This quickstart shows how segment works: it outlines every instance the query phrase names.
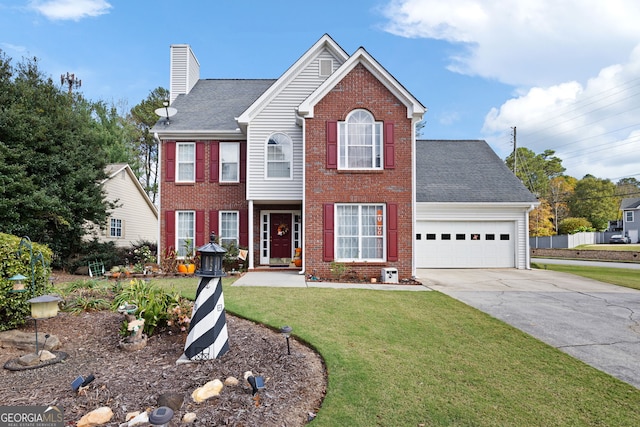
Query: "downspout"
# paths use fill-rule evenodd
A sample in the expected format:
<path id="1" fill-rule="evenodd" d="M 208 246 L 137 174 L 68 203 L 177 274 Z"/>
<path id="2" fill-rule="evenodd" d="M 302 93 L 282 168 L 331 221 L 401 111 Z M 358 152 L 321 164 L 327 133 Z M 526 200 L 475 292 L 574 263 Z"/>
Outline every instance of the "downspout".
<path id="1" fill-rule="evenodd" d="M 530 252 L 529 233 L 529 213 L 535 209 L 535 205 L 530 205 L 526 212 L 525 219 L 525 228 L 527 237 L 525 240 L 525 269 L 530 270 L 531 268 L 530 262 L 531 260 Z"/>
<path id="2" fill-rule="evenodd" d="M 155 131 L 153 136 L 158 145 L 158 160 L 159 164 L 160 176 L 157 180 L 158 184 L 157 202 L 158 214 L 157 237 L 157 250 L 156 259 L 160 266 L 161 254 L 161 220 L 162 216 L 161 203 L 162 169 L 161 157 L 162 147 L 162 142 L 157 132 Z"/>

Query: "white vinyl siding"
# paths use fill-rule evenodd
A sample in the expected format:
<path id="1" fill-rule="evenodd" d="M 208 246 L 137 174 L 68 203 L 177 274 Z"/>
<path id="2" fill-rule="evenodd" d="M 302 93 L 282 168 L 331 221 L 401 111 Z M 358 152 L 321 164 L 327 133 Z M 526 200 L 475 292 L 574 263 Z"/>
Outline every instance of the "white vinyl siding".
<path id="1" fill-rule="evenodd" d="M 326 78 L 319 75 L 320 59 L 327 59 L 332 60 L 335 68 L 341 64 L 341 59 L 336 58 L 329 51 L 324 51 L 309 62 L 282 91 L 257 114 L 250 124 L 247 137 L 248 142 L 247 161 L 247 198 L 255 200 L 301 200 L 303 191 L 303 142 L 302 127 L 296 124 L 296 117 L 295 110 Z M 265 143 L 274 132 L 284 133 L 289 136 L 292 144 L 291 159 L 291 172 L 290 179 L 275 180 L 267 177 L 267 164 Z"/>

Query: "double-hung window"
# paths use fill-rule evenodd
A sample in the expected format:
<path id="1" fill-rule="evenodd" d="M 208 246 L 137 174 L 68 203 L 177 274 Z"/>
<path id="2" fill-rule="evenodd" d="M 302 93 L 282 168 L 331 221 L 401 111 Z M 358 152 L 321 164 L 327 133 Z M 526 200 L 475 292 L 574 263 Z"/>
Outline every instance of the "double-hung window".
<path id="1" fill-rule="evenodd" d="M 110 237 L 115 238 L 121 238 L 123 235 L 122 225 L 122 221 L 121 219 L 111 218 L 110 220 L 109 235 Z"/>
<path id="2" fill-rule="evenodd" d="M 239 143 L 234 143 L 222 142 L 219 144 L 220 156 L 220 182 L 239 182 Z"/>
<path id="3" fill-rule="evenodd" d="M 220 217 L 220 228 L 219 226 L 220 234 L 220 243 L 224 245 L 233 243 L 237 246 L 239 242 L 239 216 L 237 211 L 222 211 L 219 213 Z"/>
<path id="4" fill-rule="evenodd" d="M 337 259 L 341 261 L 383 261 L 385 257 L 385 225 L 385 205 L 381 204 L 336 204 L 336 251 Z"/>
<path id="5" fill-rule="evenodd" d="M 177 182 L 195 182 L 195 163 L 196 159 L 195 152 L 195 143 L 176 143 L 176 151 L 177 155 L 176 162 L 177 174 L 176 172 Z"/>
<path id="6" fill-rule="evenodd" d="M 632 211 L 625 211 L 625 221 L 628 222 L 634 222 L 634 212 Z"/>
<path id="7" fill-rule="evenodd" d="M 178 257 L 185 257 L 187 254 L 187 247 L 193 252 L 195 248 L 195 243 L 194 239 L 195 233 L 195 211 L 176 211 L 176 247 L 178 251 Z"/>
<path id="8" fill-rule="evenodd" d="M 339 158 L 338 169 L 382 169 L 382 146 L 383 142 L 382 129 L 383 129 L 382 122 L 376 122 L 372 114 L 365 110 L 355 110 L 348 115 L 346 120 L 338 123 L 338 132 L 339 136 L 338 140 Z"/>
<path id="9" fill-rule="evenodd" d="M 267 178 L 291 178 L 292 150 L 292 141 L 290 137 L 283 133 L 274 133 L 268 140 L 266 150 L 267 166 L 267 170 L 266 174 Z"/>

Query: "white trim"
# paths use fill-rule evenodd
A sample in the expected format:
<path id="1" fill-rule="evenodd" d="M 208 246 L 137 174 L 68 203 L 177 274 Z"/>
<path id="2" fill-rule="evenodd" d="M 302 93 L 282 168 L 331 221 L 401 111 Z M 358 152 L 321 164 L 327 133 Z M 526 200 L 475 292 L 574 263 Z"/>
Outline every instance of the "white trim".
<path id="1" fill-rule="evenodd" d="M 271 133 L 266 139 L 264 143 L 264 179 L 270 181 L 289 181 L 293 180 L 293 170 L 294 166 L 293 161 L 294 156 L 293 151 L 294 146 L 293 139 L 288 133 L 280 131 L 276 131 Z M 283 135 L 288 139 L 289 147 L 287 154 L 289 158 L 289 177 L 271 177 L 268 175 L 269 171 L 269 142 L 274 136 L 280 134 L 278 135 Z"/>
<path id="2" fill-rule="evenodd" d="M 387 229 L 387 224 L 388 220 L 387 215 L 387 203 L 381 202 L 380 203 L 373 202 L 369 203 L 334 203 L 333 207 L 334 211 L 334 257 L 336 262 L 387 262 L 387 246 L 388 242 Z M 339 237 L 338 232 L 338 208 L 346 206 L 358 206 L 358 229 L 359 257 L 355 258 L 339 258 L 338 253 L 339 249 L 338 242 Z M 369 236 L 362 235 L 362 206 L 373 207 L 382 206 L 382 228 L 380 236 Z M 361 244 L 364 237 L 374 237 L 378 238 L 381 236 L 382 240 L 382 258 L 362 258 L 362 248 Z"/>
<path id="3" fill-rule="evenodd" d="M 304 220 L 300 210 L 277 210 L 264 210 L 260 211 L 259 226 L 260 226 L 259 239 L 259 254 L 258 258 L 261 265 L 268 265 L 270 260 L 270 252 L 271 248 L 269 235 L 271 228 L 270 218 L 272 214 L 291 214 L 291 226 L 289 235 L 291 240 L 291 258 L 293 258 L 295 247 L 295 237 L 293 232 L 295 217 L 297 215 L 299 216 L 304 224 Z M 300 227 L 300 238 L 304 235 L 304 231 L 302 227 Z M 299 246 L 302 247 L 302 242 L 298 239 Z M 266 249 L 266 254 L 262 252 Z"/>
<path id="4" fill-rule="evenodd" d="M 219 173 L 219 178 L 218 176 L 219 183 L 240 183 L 241 167 L 241 156 L 240 143 L 235 141 L 220 141 L 218 145 L 218 151 Z M 237 162 L 236 160 L 237 168 L 237 174 L 235 180 L 223 180 L 223 173 L 222 150 L 223 145 L 231 146 L 235 147 L 237 156 Z M 230 161 L 226 163 L 231 163 Z"/>
<path id="5" fill-rule="evenodd" d="M 175 174 L 175 183 L 191 183 L 195 182 L 196 178 L 196 163 L 197 152 L 196 143 L 193 141 L 177 141 L 176 144 Z M 193 157 L 191 161 L 180 160 L 180 146 L 186 146 L 189 145 L 193 147 Z M 185 165 L 189 164 L 193 164 L 193 173 L 191 179 L 180 179 L 180 166 L 181 164 Z"/>

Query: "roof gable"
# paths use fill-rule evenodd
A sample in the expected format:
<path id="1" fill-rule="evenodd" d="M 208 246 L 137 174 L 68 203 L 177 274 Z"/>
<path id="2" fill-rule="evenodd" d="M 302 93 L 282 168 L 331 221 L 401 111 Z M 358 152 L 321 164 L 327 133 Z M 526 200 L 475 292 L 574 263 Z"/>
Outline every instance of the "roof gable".
<path id="1" fill-rule="evenodd" d="M 625 210 L 640 209 L 640 198 L 623 198 L 621 202 L 621 210 Z"/>
<path id="2" fill-rule="evenodd" d="M 360 63 L 370 72 L 407 107 L 407 118 L 420 120 L 426 111 L 426 108 L 412 95 L 383 67 L 363 48 L 361 47 L 346 61 L 298 107 L 298 113 L 302 116 L 312 118 L 314 115 L 314 106 L 322 99 L 351 71 Z"/>
<path id="3" fill-rule="evenodd" d="M 267 90 L 250 106 L 237 118 L 238 124 L 242 127 L 246 127 L 253 118 L 267 105 L 303 70 L 324 50 L 328 50 L 335 56 L 344 61 L 348 59 L 348 54 L 326 33 L 309 49 Z"/>
<path id="4" fill-rule="evenodd" d="M 158 212 L 157 208 L 153 203 L 138 180 L 133 171 L 129 165 L 125 163 L 119 163 L 117 164 L 110 164 L 106 165 L 104 170 L 107 178 L 102 181 L 102 185 L 103 184 L 117 176 L 123 169 L 128 176 L 130 180 L 134 183 L 140 195 L 145 201 L 148 206 L 155 216 L 158 217 Z"/>
<path id="5" fill-rule="evenodd" d="M 417 140 L 416 145 L 416 202 L 450 202 L 483 203 L 488 202 L 537 204 L 537 199 L 507 167 L 484 140 Z"/>

